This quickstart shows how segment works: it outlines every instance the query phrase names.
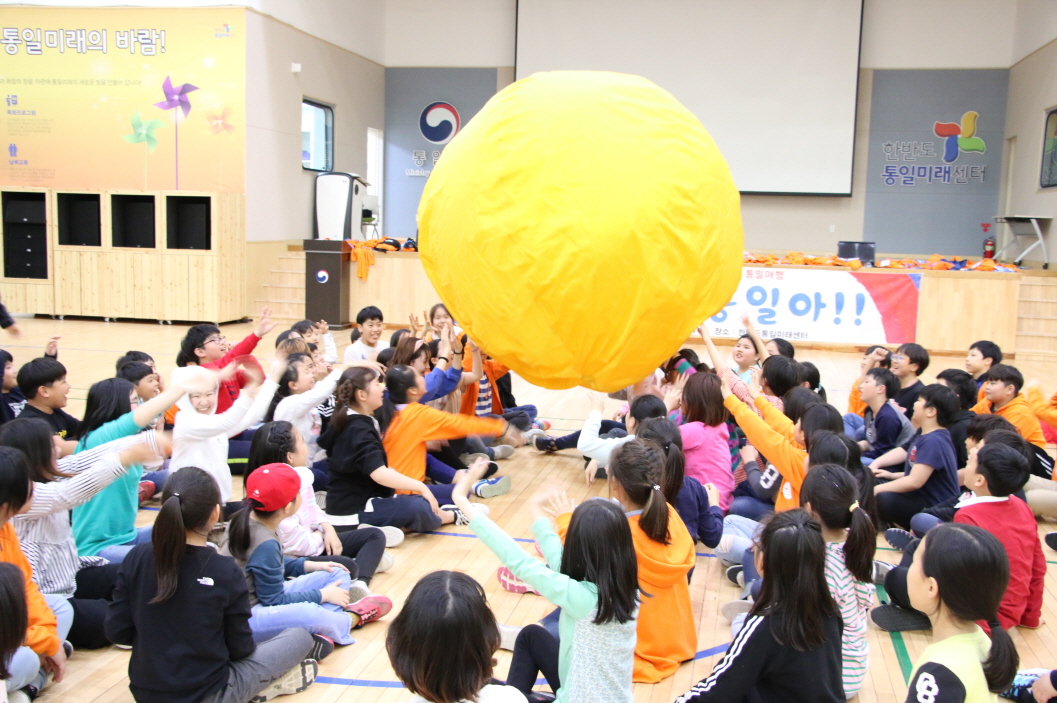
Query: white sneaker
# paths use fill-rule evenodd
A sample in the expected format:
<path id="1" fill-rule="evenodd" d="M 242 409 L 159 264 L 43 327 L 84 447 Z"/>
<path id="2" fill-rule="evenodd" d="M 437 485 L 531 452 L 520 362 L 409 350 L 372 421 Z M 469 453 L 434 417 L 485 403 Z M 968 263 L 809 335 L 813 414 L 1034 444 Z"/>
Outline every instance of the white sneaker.
<path id="1" fill-rule="evenodd" d="M 355 603 L 372 594 L 371 593 L 370 589 L 364 581 L 357 579 L 352 581 L 349 589 L 350 603 Z"/>
<path id="2" fill-rule="evenodd" d="M 493 450 L 496 460 L 503 459 L 507 459 L 515 453 L 515 449 L 512 445 L 505 444 L 494 446 Z"/>
<path id="3" fill-rule="evenodd" d="M 721 607 L 721 613 L 726 620 L 732 623 L 737 615 L 744 613 L 748 613 L 751 609 L 753 605 L 752 601 L 748 600 L 737 600 L 724 603 Z"/>
<path id="4" fill-rule="evenodd" d="M 387 548 L 398 546 L 405 540 L 405 533 L 399 528 L 391 526 L 376 527 L 385 534 Z M 362 524 L 357 529 L 362 529 L 375 527 L 370 525 Z"/>
<path id="5" fill-rule="evenodd" d="M 306 690 L 314 681 L 318 673 L 318 664 L 316 660 L 306 659 L 278 679 L 274 681 L 263 690 L 251 699 L 254 703 L 270 700 L 278 696 L 295 694 Z"/>
<path id="6" fill-rule="evenodd" d="M 513 651 L 516 638 L 523 628 L 501 624 L 498 625 L 501 637 L 500 649 L 509 651 Z"/>
<path id="7" fill-rule="evenodd" d="M 27 693 L 21 690 L 15 690 L 17 691 L 7 693 L 9 703 L 31 703 L 31 699 Z"/>
<path id="8" fill-rule="evenodd" d="M 326 505 L 326 497 L 327 495 L 326 491 L 317 491 L 314 495 L 315 500 L 319 509 L 325 511 Z"/>
<path id="9" fill-rule="evenodd" d="M 395 558 L 387 552 L 383 552 L 383 554 L 376 569 L 375 573 L 382 573 L 391 570 L 395 564 Z"/>

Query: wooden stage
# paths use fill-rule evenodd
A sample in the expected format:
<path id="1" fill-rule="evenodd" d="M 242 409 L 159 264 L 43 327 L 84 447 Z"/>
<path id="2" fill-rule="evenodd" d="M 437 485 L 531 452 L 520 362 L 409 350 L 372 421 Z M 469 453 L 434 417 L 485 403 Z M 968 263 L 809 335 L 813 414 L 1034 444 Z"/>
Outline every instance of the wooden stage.
<path id="1" fill-rule="evenodd" d="M 173 368 L 178 344 L 187 327 L 139 323 L 113 323 L 20 318 L 23 337 L 17 340 L 3 335 L 0 346 L 13 353 L 17 365 L 40 353 L 49 335 L 61 334 L 60 359 L 67 367 L 72 388 L 69 412 L 81 416 L 89 384 L 113 375 L 116 358 L 131 348 L 150 352 L 167 378 Z M 499 622 L 514 625 L 532 624 L 552 608 L 543 598 L 530 594 L 518 596 L 501 590 L 494 574 L 500 562 L 464 528 L 445 527 L 442 534 L 413 536 L 391 551 L 397 563 L 390 572 L 378 575 L 371 584 L 377 592 L 390 596 L 398 609 L 417 580 L 434 569 L 464 570 L 483 584 Z M 385 629 L 392 616 L 356 632 L 356 644 L 339 649 L 320 665 L 321 680 L 304 693 L 283 699 L 291 703 L 405 701 L 411 697 L 395 680 L 384 650 Z M 721 604 L 738 596 L 738 589 L 727 581 L 710 550 L 698 544 L 698 563 L 690 586 L 698 629 L 698 660 L 684 664 L 676 675 L 656 685 L 635 685 L 637 702 L 668 703 L 710 672 L 724 646 L 731 640 L 729 625 L 718 612 Z M 563 486 L 578 503 L 590 495 L 606 495 L 606 481 L 598 481 L 589 489 L 584 485 L 580 455 L 575 450 L 545 456 L 525 447 L 501 464 L 501 473 L 513 477 L 513 492 L 487 501 L 494 519 L 514 537 L 528 537 L 531 517 L 518 507 L 542 484 Z M 50 703 L 111 703 L 132 701 L 126 674 L 129 653 L 115 648 L 74 653 L 64 681 L 48 688 L 42 700 Z M 919 632 L 890 635 L 871 626 L 869 632 L 871 654 L 869 675 L 857 701 L 893 703 L 905 699 L 907 678 L 914 661 L 931 640 L 929 635 Z M 1012 634 L 1021 656 L 1021 668 L 1057 666 L 1057 573 L 1047 577 L 1047 593 L 1044 603 L 1045 625 L 1034 631 L 1019 628 Z M 536 404 L 557 432 L 578 430 L 589 406 L 582 390 L 548 391 L 515 379 L 514 390 L 519 402 Z M 798 357 L 818 364 L 831 402 L 844 411 L 849 387 L 859 371 L 858 353 L 804 350 Z M 1026 361 L 1018 363 L 1026 379 L 1039 377 L 1047 394 L 1057 388 L 1057 361 Z M 933 357 L 926 381 L 945 368 L 962 368 L 962 357 Z M 252 324 L 224 325 L 223 333 L 234 341 L 251 331 Z M 497 678 L 506 676 L 510 652 L 498 652 Z M 879 538 L 878 559 L 897 561 L 897 555 Z M 261 361 L 271 357 L 273 334 L 258 349 Z M 156 513 L 143 509 L 138 523 L 150 525 Z M 1057 570 L 1057 553 L 1043 547 L 1048 560 Z M 347 343 L 347 333 L 338 332 L 339 352 Z M 1040 523 L 1040 535 L 1057 528 Z"/>

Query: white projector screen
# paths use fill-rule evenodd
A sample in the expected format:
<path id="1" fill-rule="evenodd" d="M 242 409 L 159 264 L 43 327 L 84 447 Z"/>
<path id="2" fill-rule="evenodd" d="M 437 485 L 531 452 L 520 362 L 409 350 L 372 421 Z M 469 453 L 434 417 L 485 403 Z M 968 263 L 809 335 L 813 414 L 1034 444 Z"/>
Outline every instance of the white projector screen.
<path id="1" fill-rule="evenodd" d="M 741 193 L 850 195 L 851 189 L 862 6 L 861 0 L 518 0 L 517 17 L 516 78 L 522 78 L 543 70 L 602 70 L 642 75 L 666 89 L 698 116 L 727 159 Z"/>

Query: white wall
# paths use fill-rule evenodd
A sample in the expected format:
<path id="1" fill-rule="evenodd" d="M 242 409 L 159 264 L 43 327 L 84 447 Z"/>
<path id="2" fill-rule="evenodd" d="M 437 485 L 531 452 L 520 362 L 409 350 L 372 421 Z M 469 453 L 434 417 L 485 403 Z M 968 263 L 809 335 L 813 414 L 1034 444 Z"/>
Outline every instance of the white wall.
<path id="1" fill-rule="evenodd" d="M 516 0 L 385 0 L 385 65 L 400 67 L 505 67 L 514 65 L 516 13 Z"/>
<path id="2" fill-rule="evenodd" d="M 1007 68 L 1012 64 L 1014 30 L 1018 0 L 865 0 L 861 60 L 860 67 L 878 69 Z"/>
<path id="3" fill-rule="evenodd" d="M 1052 0 L 1018 0 L 1013 44 L 1012 63 L 1017 63 L 1035 51 L 1047 45 L 1057 37 L 1057 3 Z"/>
<path id="4" fill-rule="evenodd" d="M 247 12 L 246 141 L 246 239 L 251 241 L 311 238 L 315 173 L 301 169 L 301 101 L 304 96 L 334 106 L 335 170 L 366 174 L 367 128 L 384 128 L 385 69 L 378 64 L 255 12 Z M 291 73 L 291 63 L 301 63 L 301 73 Z"/>

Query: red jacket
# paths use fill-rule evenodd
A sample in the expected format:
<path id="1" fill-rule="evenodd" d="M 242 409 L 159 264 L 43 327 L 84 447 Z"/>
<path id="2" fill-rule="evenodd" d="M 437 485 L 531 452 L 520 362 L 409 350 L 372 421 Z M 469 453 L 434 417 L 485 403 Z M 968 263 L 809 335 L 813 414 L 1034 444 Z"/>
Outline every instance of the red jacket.
<path id="1" fill-rule="evenodd" d="M 244 373 L 240 370 L 231 378 L 223 382 L 218 392 L 218 398 L 216 414 L 221 414 L 231 407 L 240 394 L 240 390 L 246 385 L 246 378 Z M 253 332 L 233 347 L 230 351 L 217 361 L 201 364 L 204 368 L 220 370 L 239 357 L 250 356 L 261 339 Z M 263 372 L 258 362 L 252 357 L 246 361 L 247 365 L 254 365 Z"/>
<path id="2" fill-rule="evenodd" d="M 1010 568 L 1010 580 L 1005 594 L 999 606 L 998 619 L 1004 629 L 1022 625 L 1033 628 L 1039 626 L 1043 596 L 1045 588 L 1046 562 L 1037 531 L 1037 524 L 1030 508 L 1019 498 L 1010 495 L 1008 500 L 975 503 L 956 510 L 954 522 L 975 525 L 993 534 L 1002 544 L 1007 554 Z"/>

